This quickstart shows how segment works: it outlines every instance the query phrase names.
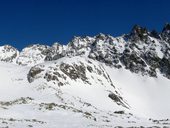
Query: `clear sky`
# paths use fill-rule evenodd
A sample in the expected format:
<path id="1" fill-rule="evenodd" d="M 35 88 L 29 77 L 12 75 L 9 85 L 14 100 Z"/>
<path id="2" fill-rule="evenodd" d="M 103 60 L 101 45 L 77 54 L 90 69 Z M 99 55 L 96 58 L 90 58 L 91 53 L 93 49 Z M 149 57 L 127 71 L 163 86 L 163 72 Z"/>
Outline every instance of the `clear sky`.
<path id="1" fill-rule="evenodd" d="M 10 44 L 20 49 L 28 45 L 28 44 L 37 43 L 46 44 L 50 45 L 55 42 L 59 42 L 65 44 L 72 39 L 73 35 L 79 36 L 88 35 L 93 36 L 99 33 L 103 33 L 112 35 L 117 36 L 129 32 L 134 24 L 138 24 L 145 27 L 149 28 L 151 30 L 154 28 L 160 31 L 165 23 L 170 22 L 170 0 L 0 0 L 0 45 Z"/>

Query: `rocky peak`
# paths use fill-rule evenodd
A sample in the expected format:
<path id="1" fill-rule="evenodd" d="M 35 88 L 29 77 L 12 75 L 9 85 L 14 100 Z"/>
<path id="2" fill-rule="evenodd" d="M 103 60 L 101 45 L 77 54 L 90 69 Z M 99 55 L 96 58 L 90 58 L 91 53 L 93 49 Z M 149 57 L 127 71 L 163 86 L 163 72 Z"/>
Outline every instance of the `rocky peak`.
<path id="1" fill-rule="evenodd" d="M 9 45 L 3 45 L 5 46 L 0 46 L 0 61 L 9 62 L 15 63 L 17 56 L 18 58 L 19 52 L 16 48 L 15 48 Z"/>
<path id="2" fill-rule="evenodd" d="M 168 42 L 169 44 L 170 42 L 170 24 L 169 23 L 165 24 L 165 25 L 162 31 L 161 35 L 163 39 L 164 40 Z"/>
<path id="3" fill-rule="evenodd" d="M 20 54 L 17 60 L 17 64 L 22 65 L 27 65 L 32 66 L 39 63 L 44 62 L 44 60 L 46 56 L 44 51 L 49 48 L 49 46 L 37 44 L 33 44 L 35 45 L 31 45 L 23 49 Z"/>
<path id="4" fill-rule="evenodd" d="M 168 23 L 166 23 L 162 31 L 162 32 L 169 31 L 170 31 L 170 24 Z"/>
<path id="5" fill-rule="evenodd" d="M 142 41 L 146 41 L 147 39 L 148 34 L 148 30 L 144 27 L 138 26 L 140 25 L 135 25 L 132 29 L 130 33 L 130 40 L 133 41 L 137 41 L 141 40 Z"/>
<path id="6" fill-rule="evenodd" d="M 96 39 L 101 40 L 105 40 L 107 36 L 108 35 L 102 34 L 104 33 L 100 33 L 96 36 L 95 37 Z"/>
<path id="7" fill-rule="evenodd" d="M 66 51 L 66 46 L 65 45 L 61 45 L 61 44 L 57 42 L 58 43 L 55 43 L 51 46 L 53 47 L 47 48 L 54 52 L 58 54 L 60 54 L 64 53 L 65 49 Z"/>
<path id="8" fill-rule="evenodd" d="M 43 54 L 46 55 L 45 60 L 46 61 L 56 60 L 60 58 L 65 56 L 66 45 L 65 47 L 65 45 L 61 45 L 61 44 L 57 42 L 53 44 L 52 47 L 50 47 L 43 51 Z"/>
<path id="9" fill-rule="evenodd" d="M 74 36 L 74 38 L 68 43 L 68 47 L 79 49 L 83 47 L 89 46 L 89 44 L 91 44 L 94 40 L 94 38 L 87 36 L 86 37 L 82 37 L 78 36 L 79 37 Z"/>
<path id="10" fill-rule="evenodd" d="M 90 49 L 91 45 L 94 41 L 95 39 L 93 37 L 89 37 L 87 36 L 85 37 L 75 37 L 69 42 L 67 46 L 66 53 L 67 56 L 71 56 L 82 55 L 88 53 Z"/>

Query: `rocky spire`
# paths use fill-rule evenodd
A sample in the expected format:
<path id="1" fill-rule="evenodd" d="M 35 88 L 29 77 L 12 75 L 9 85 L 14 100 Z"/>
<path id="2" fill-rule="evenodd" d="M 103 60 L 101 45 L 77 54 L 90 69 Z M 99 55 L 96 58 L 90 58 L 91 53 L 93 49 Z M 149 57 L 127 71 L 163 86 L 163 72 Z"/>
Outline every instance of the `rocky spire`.
<path id="1" fill-rule="evenodd" d="M 130 34 L 130 38 L 132 41 L 136 41 L 140 40 L 145 41 L 147 37 L 148 33 L 148 30 L 144 27 L 142 27 L 138 25 L 134 25 L 134 26 L 131 31 Z"/>
<path id="2" fill-rule="evenodd" d="M 168 23 L 167 22 L 163 28 L 161 35 L 162 39 L 168 42 L 169 44 L 170 42 L 170 24 Z"/>

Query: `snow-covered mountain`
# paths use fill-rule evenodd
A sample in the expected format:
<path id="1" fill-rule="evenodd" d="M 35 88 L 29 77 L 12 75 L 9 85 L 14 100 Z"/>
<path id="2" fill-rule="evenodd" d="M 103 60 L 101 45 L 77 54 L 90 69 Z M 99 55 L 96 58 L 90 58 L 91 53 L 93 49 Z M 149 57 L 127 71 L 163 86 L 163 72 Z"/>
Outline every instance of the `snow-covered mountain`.
<path id="1" fill-rule="evenodd" d="M 55 43 L 51 46 L 37 44 L 31 45 L 25 48 L 20 52 L 11 46 L 7 45 L 0 47 L 0 69 L 1 73 L 0 78 L 0 126 L 4 127 L 17 128 L 23 127 L 66 128 L 70 127 L 75 128 L 80 127 L 84 128 L 89 127 L 150 127 L 170 127 L 170 102 L 169 104 L 170 92 L 170 25 L 166 24 L 161 32 L 149 31 L 145 28 L 135 25 L 129 34 L 125 34 L 119 37 L 113 37 L 109 35 L 100 34 L 93 37 L 75 37 L 66 45 Z"/>
<path id="2" fill-rule="evenodd" d="M 3 45 L 5 46 L 0 46 L 0 61 L 8 62 L 12 63 L 16 63 L 16 59 L 17 59 L 19 55 L 19 51 L 15 48 L 9 45 Z"/>
<path id="3" fill-rule="evenodd" d="M 47 57 L 43 54 L 43 50 L 44 52 L 48 47 L 48 46 L 36 44 L 32 45 L 31 45 L 25 48 L 21 51 L 19 56 L 16 61 L 17 64 L 22 65 L 27 65 L 32 66 L 38 63 L 40 63 L 44 62 L 45 57 Z"/>

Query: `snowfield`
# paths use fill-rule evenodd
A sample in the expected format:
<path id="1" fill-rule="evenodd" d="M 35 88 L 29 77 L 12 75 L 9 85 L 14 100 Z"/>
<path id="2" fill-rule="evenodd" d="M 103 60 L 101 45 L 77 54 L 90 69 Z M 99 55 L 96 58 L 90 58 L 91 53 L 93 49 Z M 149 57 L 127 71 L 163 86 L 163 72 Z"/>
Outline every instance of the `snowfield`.
<path id="1" fill-rule="evenodd" d="M 27 77 L 31 67 L 20 66 L 9 63 L 0 62 L 0 104 L 0 127 L 21 128 L 29 127 L 44 128 L 66 128 L 71 127 L 69 128 L 102 127 L 114 127 L 118 126 L 127 127 L 138 127 L 142 126 L 147 127 L 159 126 L 161 127 L 165 126 L 170 127 L 170 106 L 169 102 L 170 94 L 170 87 L 169 85 L 170 81 L 161 75 L 156 78 L 152 78 L 148 76 L 142 76 L 131 72 L 125 69 L 117 69 L 109 67 L 102 63 L 83 57 L 74 57 L 70 58 L 62 58 L 58 60 L 39 64 L 40 66 L 44 65 L 44 71 L 38 75 L 44 75 L 45 71 L 49 72 L 51 68 L 64 63 L 72 65 L 73 64 L 80 64 L 82 63 L 86 66 L 90 64 L 94 72 L 90 73 L 91 72 L 86 73 L 89 83 L 84 83 L 81 79 L 71 80 L 68 75 L 63 86 L 59 86 L 53 81 L 48 81 L 41 77 L 36 77 L 33 82 L 29 83 Z M 115 90 L 123 99 L 125 106 L 117 103 L 108 96 L 111 92 L 115 93 Z M 96 66 L 96 68 L 102 67 L 103 71 L 108 75 L 106 78 L 96 73 L 94 69 Z M 109 77 L 111 81 L 106 80 Z M 114 86 L 112 86 L 110 82 L 112 82 Z M 58 71 L 62 74 L 59 68 Z"/>

